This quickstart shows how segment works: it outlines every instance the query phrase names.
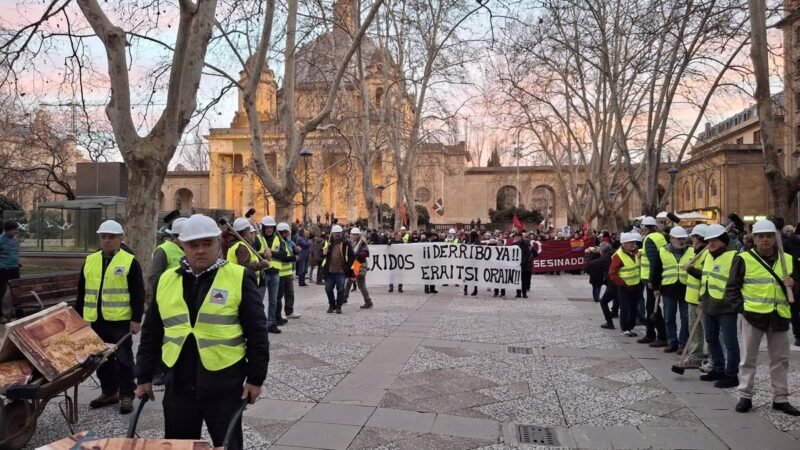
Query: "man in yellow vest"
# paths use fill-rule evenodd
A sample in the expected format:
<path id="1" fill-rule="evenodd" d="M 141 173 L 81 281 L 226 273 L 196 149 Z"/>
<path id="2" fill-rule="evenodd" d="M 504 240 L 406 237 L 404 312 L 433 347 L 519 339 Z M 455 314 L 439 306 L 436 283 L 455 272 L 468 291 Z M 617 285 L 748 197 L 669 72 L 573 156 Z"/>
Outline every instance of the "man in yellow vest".
<path id="1" fill-rule="evenodd" d="M 699 304 L 700 278 L 696 278 L 687 271 L 691 266 L 702 271 L 703 258 L 701 255 L 692 266 L 684 265 L 683 268 L 687 273 L 686 286 L 686 294 L 685 298 L 688 309 L 688 326 L 692 327 L 697 319 L 700 306 Z M 682 367 L 690 369 L 695 369 L 700 368 L 703 360 L 704 350 L 704 334 L 701 320 L 697 325 L 697 330 L 694 335 L 690 336 L 691 340 L 686 343 L 689 347 L 686 360 L 682 363 Z M 698 224 L 691 230 L 690 236 L 695 256 L 699 254 L 705 250 L 705 243 L 704 239 L 707 226 L 704 224 Z"/>
<path id="2" fill-rule="evenodd" d="M 685 300 L 686 294 L 687 273 L 683 267 L 690 262 L 694 255 L 694 249 L 686 243 L 689 236 L 685 229 L 679 226 L 675 226 L 669 231 L 670 243 L 659 250 L 659 264 L 652 264 L 650 274 L 650 282 L 656 295 L 661 295 L 664 307 L 665 325 L 668 344 L 663 351 L 667 353 L 682 352 L 687 342 L 689 330 L 688 307 Z M 680 317 L 680 330 L 678 327 L 676 317 L 679 313 Z"/>
<path id="3" fill-rule="evenodd" d="M 327 268 L 327 273 L 325 283 L 325 290 L 328 300 L 329 306 L 327 313 L 331 313 L 342 314 L 342 306 L 345 300 L 345 284 L 346 278 L 353 276 L 352 266 L 355 261 L 355 255 L 352 247 L 349 242 L 343 238 L 343 228 L 337 224 L 332 226 L 331 231 L 331 239 L 323 249 L 323 261 L 322 265 Z M 334 287 L 336 291 L 336 295 L 334 297 Z"/>
<path id="4" fill-rule="evenodd" d="M 760 220 L 753 225 L 752 232 L 756 248 L 741 252 L 734 258 L 725 294 L 727 300 L 736 306 L 744 317 L 741 331 L 742 359 L 739 369 L 740 383 L 738 387 L 739 400 L 735 410 L 743 413 L 752 409 L 753 390 L 757 365 L 757 358 L 762 337 L 766 336 L 773 399 L 772 408 L 793 416 L 800 416 L 800 411 L 789 403 L 788 374 L 790 355 L 789 329 L 791 317 L 791 309 L 787 299 L 786 290 L 793 289 L 798 273 L 789 254 L 784 254 L 786 273 L 778 258 L 779 254 L 776 246 L 777 230 L 772 221 Z"/>
<path id="5" fill-rule="evenodd" d="M 739 346 L 737 335 L 737 306 L 725 298 L 725 292 L 736 250 L 728 250 L 729 236 L 724 226 L 714 223 L 705 230 L 705 241 L 707 245 L 707 251 L 703 261 L 702 270 L 690 267 L 687 272 L 701 281 L 699 294 L 704 316 L 703 323 L 705 337 L 712 365 L 712 371 L 699 377 L 704 381 L 715 381 L 714 387 L 729 388 L 738 386 L 738 367 L 740 359 Z"/>
<path id="6" fill-rule="evenodd" d="M 88 255 L 82 268 L 78 286 L 76 309 L 105 343 L 116 343 L 129 332 L 138 333 L 144 312 L 145 290 L 141 266 L 132 254 L 120 248 L 124 231 L 119 223 L 109 220 L 102 223 L 98 229 L 101 250 Z M 101 395 L 90 402 L 90 408 L 98 408 L 120 403 L 120 413 L 125 414 L 132 412 L 135 385 L 134 380 L 134 363 L 132 347 L 132 339 L 126 339 L 112 357 L 96 371 L 101 384 Z"/>
<path id="7" fill-rule="evenodd" d="M 214 447 L 222 447 L 227 429 L 242 400 L 247 399 L 252 403 L 258 399 L 267 371 L 269 352 L 266 318 L 262 301 L 257 290 L 254 273 L 243 267 L 219 258 L 221 232 L 212 218 L 197 214 L 184 221 L 180 236 L 186 255 L 179 267 L 162 275 L 156 288 L 155 301 L 148 310 L 137 355 L 136 375 L 138 382 L 136 396 L 154 398 L 151 381 L 157 369 L 164 370 L 165 390 L 163 402 L 165 439 L 200 439 L 204 421 Z M 241 421 L 237 421 L 231 449 L 243 449 Z"/>
<path id="8" fill-rule="evenodd" d="M 158 246 L 154 252 L 148 276 L 148 281 L 151 296 L 147 300 L 148 305 L 152 303 L 152 292 L 161 274 L 165 271 L 179 266 L 179 261 L 184 255 L 178 236 L 179 236 L 181 227 L 186 218 L 180 217 L 172 221 L 167 232 L 171 237 L 164 240 L 164 242 Z"/>
<path id="9" fill-rule="evenodd" d="M 666 331 L 664 319 L 661 308 L 659 307 L 653 286 L 650 280 L 651 267 L 660 265 L 659 250 L 667 244 L 666 237 L 657 229 L 657 222 L 655 218 L 649 216 L 644 218 L 641 224 L 644 236 L 642 248 L 640 255 L 641 277 L 642 281 L 645 285 L 645 300 L 644 317 L 646 324 L 646 335 L 636 341 L 657 348 L 667 346 Z"/>
<path id="10" fill-rule="evenodd" d="M 279 286 L 276 304 L 276 318 L 278 325 L 283 325 L 287 324 L 289 318 L 294 319 L 300 318 L 302 316 L 294 312 L 294 279 L 295 265 L 297 261 L 297 254 L 299 250 L 291 240 L 291 227 L 287 222 L 282 222 L 277 225 L 277 233 L 286 249 L 285 257 L 281 257 L 281 267 L 279 270 Z M 282 309 L 285 314 L 285 318 L 282 317 Z"/>
<path id="11" fill-rule="evenodd" d="M 256 278 L 257 284 L 260 284 L 260 272 L 270 267 L 270 261 L 266 258 L 260 260 L 256 254 L 248 248 L 244 241 L 237 240 L 234 244 L 229 247 L 227 252 L 226 259 L 230 262 L 244 267 L 252 271 L 256 274 Z M 253 234 L 255 230 L 250 222 L 247 218 L 239 218 L 234 221 L 233 228 L 252 248 L 254 241 Z"/>
<path id="12" fill-rule="evenodd" d="M 642 284 L 638 251 L 638 242 L 641 242 L 641 236 L 637 233 L 621 233 L 620 238 L 621 246 L 612 257 L 608 273 L 610 280 L 618 287 L 619 317 L 621 335 L 636 338 L 637 334 L 634 330 L 639 304 L 642 297 Z"/>
<path id="13" fill-rule="evenodd" d="M 288 257 L 288 250 L 285 244 L 276 233 L 277 224 L 272 216 L 264 216 L 261 221 L 261 234 L 258 238 L 258 246 L 257 250 L 264 249 L 269 249 L 272 258 L 269 268 L 265 269 L 261 274 L 263 282 L 266 286 L 266 298 L 268 301 L 268 331 L 272 333 L 280 333 L 279 325 L 283 325 L 283 322 L 278 320 L 279 313 L 277 301 L 280 285 L 280 272 L 283 267 L 283 261 Z"/>

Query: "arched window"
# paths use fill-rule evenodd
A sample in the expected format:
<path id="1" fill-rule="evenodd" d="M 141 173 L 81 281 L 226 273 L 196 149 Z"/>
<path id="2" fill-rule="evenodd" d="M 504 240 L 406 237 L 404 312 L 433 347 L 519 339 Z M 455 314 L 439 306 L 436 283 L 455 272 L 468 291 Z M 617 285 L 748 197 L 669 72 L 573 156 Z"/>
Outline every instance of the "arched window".
<path id="1" fill-rule="evenodd" d="M 687 181 L 684 186 L 684 198 L 687 202 L 691 201 L 691 190 L 690 185 Z"/>
<path id="2" fill-rule="evenodd" d="M 698 200 L 703 198 L 704 196 L 704 188 L 703 183 L 702 181 L 698 181 L 696 188 L 696 197 Z"/>
<path id="3" fill-rule="evenodd" d="M 181 188 L 175 192 L 174 199 L 175 209 L 186 211 L 191 210 L 193 206 L 193 194 L 191 190 L 185 188 Z"/>
<path id="4" fill-rule="evenodd" d="M 709 194 L 709 197 L 716 197 L 718 193 L 718 187 L 717 183 L 716 178 L 712 176 L 709 182 L 709 186 L 708 190 Z"/>
<path id="5" fill-rule="evenodd" d="M 497 210 L 502 210 L 516 206 L 518 192 L 516 188 L 512 186 L 508 185 L 501 188 L 498 191 L 496 196 Z"/>
<path id="6" fill-rule="evenodd" d="M 425 187 L 421 187 L 416 190 L 416 200 L 420 203 L 427 203 L 431 201 L 432 195 L 431 191 L 427 188 Z"/>

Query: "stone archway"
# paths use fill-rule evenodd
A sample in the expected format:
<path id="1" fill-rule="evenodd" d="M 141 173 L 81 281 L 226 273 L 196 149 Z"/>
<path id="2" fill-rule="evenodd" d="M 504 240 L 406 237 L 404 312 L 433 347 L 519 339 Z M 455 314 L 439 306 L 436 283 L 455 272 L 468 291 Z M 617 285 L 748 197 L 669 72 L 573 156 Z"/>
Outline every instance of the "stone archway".
<path id="1" fill-rule="evenodd" d="M 518 190 L 513 186 L 507 185 L 502 187 L 497 191 L 496 198 L 496 210 L 502 210 L 517 206 L 516 205 L 517 203 L 518 194 Z"/>
<path id="2" fill-rule="evenodd" d="M 546 228 L 554 223 L 554 218 L 556 215 L 556 210 L 555 191 L 550 185 L 538 185 L 533 191 L 531 206 L 531 210 L 538 210 L 541 214 L 543 218 L 543 223 Z"/>
<path id="3" fill-rule="evenodd" d="M 178 210 L 185 211 L 192 211 L 193 205 L 194 195 L 192 191 L 186 188 L 181 188 L 176 191 L 174 195 L 174 208 Z"/>

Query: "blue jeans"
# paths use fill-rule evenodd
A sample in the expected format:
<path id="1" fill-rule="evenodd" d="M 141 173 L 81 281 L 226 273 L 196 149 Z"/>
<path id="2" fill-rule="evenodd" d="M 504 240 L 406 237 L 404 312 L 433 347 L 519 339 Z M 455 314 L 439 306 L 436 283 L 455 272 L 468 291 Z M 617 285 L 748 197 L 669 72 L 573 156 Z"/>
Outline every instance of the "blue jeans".
<path id="1" fill-rule="evenodd" d="M 592 295 L 593 299 L 596 303 L 600 301 L 600 295 L 601 293 L 602 285 L 598 286 L 592 286 Z"/>
<path id="2" fill-rule="evenodd" d="M 632 331 L 636 324 L 636 320 L 641 297 L 642 297 L 642 290 L 643 286 L 640 284 L 630 289 L 625 287 L 618 287 L 619 316 L 620 328 L 623 331 Z"/>
<path id="3" fill-rule="evenodd" d="M 684 347 L 688 339 L 688 306 L 684 299 L 666 296 L 662 296 L 663 305 L 665 317 L 666 333 L 668 344 L 675 347 Z M 680 329 L 678 332 L 676 317 L 677 312 L 680 314 Z"/>
<path id="4" fill-rule="evenodd" d="M 308 257 L 302 258 L 297 261 L 296 271 L 299 279 L 299 285 L 305 285 L 306 283 L 305 279 L 308 267 Z"/>
<path id="5" fill-rule="evenodd" d="M 325 279 L 325 290 L 330 307 L 339 308 L 343 304 L 345 293 L 345 283 L 346 277 L 344 273 L 328 273 Z M 334 285 L 336 289 L 336 295 L 334 298 Z"/>
<path id="6" fill-rule="evenodd" d="M 737 313 L 727 313 L 716 315 L 704 315 L 703 320 L 703 324 L 709 355 L 711 359 L 713 372 L 722 373 L 727 376 L 732 377 L 736 377 L 738 373 L 738 366 L 740 362 L 740 357 L 739 346 L 737 338 Z M 723 346 L 725 350 L 723 354 Z"/>
<path id="7" fill-rule="evenodd" d="M 264 283 L 266 287 L 268 300 L 268 326 L 275 325 L 277 322 L 276 318 L 277 308 L 277 300 L 280 278 L 278 273 L 270 274 L 266 274 L 262 273 Z"/>

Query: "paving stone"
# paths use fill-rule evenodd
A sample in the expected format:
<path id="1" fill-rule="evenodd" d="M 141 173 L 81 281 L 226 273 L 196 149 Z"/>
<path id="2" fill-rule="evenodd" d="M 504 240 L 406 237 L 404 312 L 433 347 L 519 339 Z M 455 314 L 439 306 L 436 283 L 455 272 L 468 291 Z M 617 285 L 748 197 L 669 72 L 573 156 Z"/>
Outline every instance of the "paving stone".
<path id="1" fill-rule="evenodd" d="M 569 431 L 575 443 L 575 446 L 580 449 L 607 449 L 612 448 L 611 438 L 603 427 L 595 426 L 578 426 L 576 427 L 572 427 Z"/>
<path id="2" fill-rule="evenodd" d="M 409 411 L 381 408 L 377 408 L 366 424 L 367 427 L 388 428 L 415 432 L 424 433 L 430 432 L 433 426 L 436 415 L 432 413 L 424 413 L 413 411 Z"/>
<path id="3" fill-rule="evenodd" d="M 407 400 L 413 400 L 434 397 L 442 394 L 424 385 L 418 385 L 416 386 L 411 386 L 393 389 L 390 389 L 390 393 L 400 396 Z"/>
<path id="4" fill-rule="evenodd" d="M 302 368 L 300 369 L 324 366 L 328 364 L 324 361 L 303 353 L 294 353 L 290 354 L 280 355 L 274 358 L 274 360 L 288 363 L 297 368 Z"/>
<path id="5" fill-rule="evenodd" d="M 679 405 L 661 402 L 651 399 L 646 399 L 626 406 L 626 408 L 648 414 L 659 416 L 664 416 L 682 408 Z"/>
<path id="6" fill-rule="evenodd" d="M 474 449 L 490 443 L 490 441 L 445 435 L 427 433 L 423 434 L 398 430 L 364 427 L 351 445 L 350 450 L 373 449 L 414 450 L 453 450 Z"/>
<path id="7" fill-rule="evenodd" d="M 473 377 L 468 377 L 432 383 L 426 384 L 425 387 L 436 391 L 442 394 L 451 394 L 474 391 L 494 387 L 498 385 L 490 380 L 472 376 Z"/>
<path id="8" fill-rule="evenodd" d="M 420 399 L 414 403 L 421 410 L 436 412 L 442 413 L 471 407 L 485 405 L 496 402 L 496 400 L 485 395 L 475 392 L 466 392 L 462 393 Z"/>
<path id="9" fill-rule="evenodd" d="M 366 373 L 360 372 L 358 373 L 351 373 L 344 377 L 338 385 L 344 387 L 367 388 L 387 388 L 393 383 L 397 376 L 389 374 Z"/>
<path id="10" fill-rule="evenodd" d="M 676 429 L 671 427 L 656 427 L 643 425 L 638 427 L 647 442 L 654 448 L 706 449 L 727 449 L 726 445 L 704 427 L 690 426 L 681 428 L 679 433 Z"/>
<path id="11" fill-rule="evenodd" d="M 299 421 L 277 441 L 277 444 L 282 445 L 317 448 L 321 449 L 346 450 L 360 430 L 359 426 L 320 423 Z"/>
<path id="12" fill-rule="evenodd" d="M 246 409 L 244 415 L 247 416 L 258 417 L 267 419 L 288 420 L 298 420 L 316 405 L 315 403 L 305 402 L 285 401 L 279 400 L 265 399 L 257 402 Z"/>
<path id="13" fill-rule="evenodd" d="M 322 400 L 325 402 L 332 402 L 345 403 L 366 406 L 378 406 L 386 391 L 382 389 L 372 388 L 363 388 L 341 387 L 337 387 L 330 391 L 327 396 Z"/>
<path id="14" fill-rule="evenodd" d="M 372 407 L 353 405 L 326 403 L 320 403 L 305 414 L 302 419 L 304 421 L 361 426 L 365 424 L 376 408 Z"/>
<path id="15" fill-rule="evenodd" d="M 490 420 L 453 416 L 451 415 L 439 414 L 433 424 L 432 433 L 443 434 L 489 440 L 498 440 L 500 433 L 500 427 L 498 422 Z"/>
<path id="16" fill-rule="evenodd" d="M 611 441 L 612 447 L 622 449 L 631 449 L 650 448 L 644 437 L 638 429 L 639 428 L 628 426 L 607 426 L 603 429 L 608 433 L 607 435 Z"/>

